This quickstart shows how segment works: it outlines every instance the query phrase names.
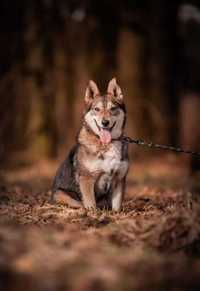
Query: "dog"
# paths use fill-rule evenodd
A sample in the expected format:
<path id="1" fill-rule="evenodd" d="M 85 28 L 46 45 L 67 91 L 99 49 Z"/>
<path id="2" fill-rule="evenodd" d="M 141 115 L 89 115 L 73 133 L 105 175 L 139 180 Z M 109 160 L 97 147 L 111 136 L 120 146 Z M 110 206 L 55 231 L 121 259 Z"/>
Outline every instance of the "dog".
<path id="1" fill-rule="evenodd" d="M 73 147 L 65 161 L 61 165 L 57 172 L 53 182 L 52 197 L 54 202 L 64 204 L 74 208 L 78 208 L 83 207 L 87 209 L 93 209 L 105 207 L 114 211 L 120 211 L 124 197 L 126 176 L 127 176 L 129 166 L 128 151 L 128 144 L 122 141 L 126 119 L 126 110 L 121 89 L 114 77 L 108 84 L 107 93 L 102 96 L 94 80 L 90 80 L 85 93 L 85 113 L 84 111 L 82 126 L 79 132 L 76 145 Z"/>

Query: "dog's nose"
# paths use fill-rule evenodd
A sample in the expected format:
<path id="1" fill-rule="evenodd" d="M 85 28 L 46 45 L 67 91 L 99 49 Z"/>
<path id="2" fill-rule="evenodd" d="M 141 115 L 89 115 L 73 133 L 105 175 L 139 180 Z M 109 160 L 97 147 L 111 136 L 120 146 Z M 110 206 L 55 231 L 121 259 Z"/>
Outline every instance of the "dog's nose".
<path id="1" fill-rule="evenodd" d="M 104 119 L 102 120 L 102 124 L 104 127 L 108 127 L 109 123 L 109 120 Z"/>

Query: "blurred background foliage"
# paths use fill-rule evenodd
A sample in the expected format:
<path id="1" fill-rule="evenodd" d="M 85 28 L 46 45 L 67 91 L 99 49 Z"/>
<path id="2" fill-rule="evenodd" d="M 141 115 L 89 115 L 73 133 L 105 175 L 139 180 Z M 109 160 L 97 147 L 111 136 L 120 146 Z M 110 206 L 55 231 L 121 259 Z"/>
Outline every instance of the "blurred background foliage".
<path id="1" fill-rule="evenodd" d="M 116 76 L 123 90 L 128 110 L 128 118 L 127 131 L 129 135 L 162 143 L 178 144 L 194 150 L 200 150 L 200 118 L 199 114 L 200 104 L 200 76 L 199 72 L 200 62 L 200 6 L 199 1 L 135 0 L 114 1 L 110 0 L 94 1 L 90 0 L 1 0 L 0 5 L 0 117 L 0 159 L 2 164 L 17 158 L 22 154 L 32 158 L 56 158 L 64 155 L 73 143 L 80 125 L 84 93 L 88 80 L 93 78 L 104 92 L 106 88 L 108 80 Z M 189 161 L 194 170 L 199 167 L 196 161 Z"/>

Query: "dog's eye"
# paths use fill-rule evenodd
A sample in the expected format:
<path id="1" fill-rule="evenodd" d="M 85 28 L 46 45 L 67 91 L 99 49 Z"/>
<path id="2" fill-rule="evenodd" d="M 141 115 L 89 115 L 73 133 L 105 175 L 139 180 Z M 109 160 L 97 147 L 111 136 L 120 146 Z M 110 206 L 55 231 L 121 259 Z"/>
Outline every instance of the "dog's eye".
<path id="1" fill-rule="evenodd" d="M 93 109 L 97 112 L 101 111 L 100 110 L 100 108 L 96 107 Z"/>

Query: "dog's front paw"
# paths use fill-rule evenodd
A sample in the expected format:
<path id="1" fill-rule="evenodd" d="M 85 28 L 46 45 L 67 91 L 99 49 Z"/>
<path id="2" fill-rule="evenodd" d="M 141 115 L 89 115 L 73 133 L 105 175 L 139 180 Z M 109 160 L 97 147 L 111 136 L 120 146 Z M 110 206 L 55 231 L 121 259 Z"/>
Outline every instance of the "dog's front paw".
<path id="1" fill-rule="evenodd" d="M 88 210 L 95 210 L 96 209 L 96 205 L 84 205 L 84 208 Z"/>
<path id="2" fill-rule="evenodd" d="M 96 209 L 96 201 L 86 200 L 88 201 L 83 201 L 83 205 L 85 209 L 90 210 L 92 210 Z"/>
<path id="3" fill-rule="evenodd" d="M 121 210 L 121 206 L 117 206 L 119 207 L 112 207 L 112 211 L 115 212 L 120 212 Z"/>

